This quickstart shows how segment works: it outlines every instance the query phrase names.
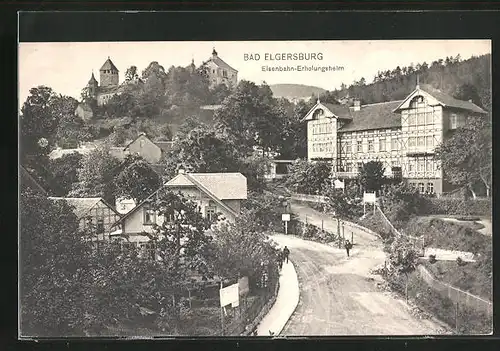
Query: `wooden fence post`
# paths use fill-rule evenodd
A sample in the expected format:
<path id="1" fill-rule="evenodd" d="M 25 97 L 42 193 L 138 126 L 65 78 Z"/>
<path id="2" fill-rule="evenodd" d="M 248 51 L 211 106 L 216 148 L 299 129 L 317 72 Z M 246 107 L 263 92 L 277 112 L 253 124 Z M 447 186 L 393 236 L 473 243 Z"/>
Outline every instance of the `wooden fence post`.
<path id="1" fill-rule="evenodd" d="M 459 332 L 459 315 L 458 311 L 459 307 L 459 303 L 457 302 L 456 301 L 455 316 L 455 333 L 458 334 Z"/>

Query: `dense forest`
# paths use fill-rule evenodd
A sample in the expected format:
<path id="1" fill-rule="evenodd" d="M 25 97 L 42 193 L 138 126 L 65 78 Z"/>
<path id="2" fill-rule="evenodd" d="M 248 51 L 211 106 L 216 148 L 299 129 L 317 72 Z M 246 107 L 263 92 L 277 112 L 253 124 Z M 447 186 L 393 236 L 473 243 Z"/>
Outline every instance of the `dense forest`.
<path id="1" fill-rule="evenodd" d="M 271 84 L 270 87 L 275 97 L 282 97 L 290 99 L 295 98 L 302 98 L 313 95 L 317 97 L 317 94 L 323 94 L 326 90 L 315 86 L 311 86 L 299 84 Z"/>
<path id="2" fill-rule="evenodd" d="M 403 67 L 398 66 L 391 70 L 379 71 L 373 78 L 373 82 L 369 85 L 364 77 L 348 86 L 344 84 L 339 88 L 323 95 L 328 100 L 336 100 L 344 97 L 359 98 L 362 104 L 366 104 L 404 99 L 415 87 L 417 80 L 422 84 L 429 84 L 449 95 L 464 99 L 472 99 L 475 103 L 491 112 L 491 55 L 474 56 L 464 61 L 459 55 L 436 60 L 429 64 L 425 62 Z"/>

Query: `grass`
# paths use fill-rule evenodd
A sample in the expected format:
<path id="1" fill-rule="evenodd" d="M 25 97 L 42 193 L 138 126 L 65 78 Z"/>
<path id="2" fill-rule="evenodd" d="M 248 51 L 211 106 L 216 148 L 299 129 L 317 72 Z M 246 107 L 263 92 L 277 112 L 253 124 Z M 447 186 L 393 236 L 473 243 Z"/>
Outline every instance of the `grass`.
<path id="1" fill-rule="evenodd" d="M 460 267 L 456 261 L 438 261 L 432 264 L 424 259 L 422 263 L 434 277 L 442 282 L 446 283 L 465 291 L 491 301 L 492 299 L 492 280 L 488 275 L 478 274 L 477 263 L 466 263 Z"/>

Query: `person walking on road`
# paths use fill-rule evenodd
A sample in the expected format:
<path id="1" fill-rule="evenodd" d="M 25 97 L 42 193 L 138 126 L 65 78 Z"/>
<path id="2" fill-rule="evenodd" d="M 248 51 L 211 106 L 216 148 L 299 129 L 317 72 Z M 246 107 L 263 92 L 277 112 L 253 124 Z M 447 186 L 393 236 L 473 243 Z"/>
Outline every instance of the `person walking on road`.
<path id="1" fill-rule="evenodd" d="M 349 257 L 350 249 L 352 249 L 352 243 L 349 242 L 349 240 L 346 240 L 346 242 L 344 246 L 346 250 L 347 254 L 347 257 Z"/>
<path id="2" fill-rule="evenodd" d="M 288 264 L 288 260 L 290 252 L 288 248 L 287 247 L 286 245 L 283 250 L 284 258 L 286 259 L 286 263 Z"/>
<path id="3" fill-rule="evenodd" d="M 281 270 L 282 268 L 284 259 L 282 250 L 278 251 L 277 256 L 278 265 Z"/>

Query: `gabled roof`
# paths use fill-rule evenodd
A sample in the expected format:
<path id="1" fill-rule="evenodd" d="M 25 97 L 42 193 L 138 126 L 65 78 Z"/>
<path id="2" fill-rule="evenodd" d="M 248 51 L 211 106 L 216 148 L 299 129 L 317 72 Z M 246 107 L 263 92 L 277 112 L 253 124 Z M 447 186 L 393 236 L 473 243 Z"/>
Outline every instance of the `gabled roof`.
<path id="1" fill-rule="evenodd" d="M 109 56 L 108 58 L 100 69 L 100 71 L 105 70 L 111 70 L 120 71 L 117 68 L 110 59 Z"/>
<path id="2" fill-rule="evenodd" d="M 155 144 L 162 149 L 163 152 L 168 152 L 172 149 L 173 141 L 154 141 L 154 145 Z"/>
<path id="3" fill-rule="evenodd" d="M 475 113 L 486 114 L 484 113 L 488 113 L 478 106 L 471 102 L 467 101 L 459 100 L 435 88 L 431 85 L 427 84 L 418 85 L 417 88 L 409 94 L 407 98 L 400 103 L 395 109 L 395 111 L 399 110 L 416 92 L 422 91 L 430 95 L 434 98 L 444 107 L 449 107 L 458 109 L 465 110 Z"/>
<path id="4" fill-rule="evenodd" d="M 211 58 L 207 61 L 204 63 L 212 62 L 219 67 L 223 69 L 231 70 L 237 72 L 238 72 L 237 70 L 233 68 L 224 61 L 217 56 Z"/>
<path id="5" fill-rule="evenodd" d="M 38 191 L 47 197 L 48 193 L 41 185 L 40 185 L 38 181 L 36 181 L 30 173 L 21 165 L 20 168 L 20 177 L 21 185 L 25 185 L 33 189 Z"/>
<path id="6" fill-rule="evenodd" d="M 95 206 L 100 202 L 102 202 L 108 207 L 113 210 L 116 214 L 120 214 L 115 210 L 115 208 L 99 197 L 87 198 L 76 198 L 54 197 L 49 197 L 49 199 L 56 201 L 66 201 L 67 204 L 74 207 L 74 212 L 78 219 L 82 218 Z"/>
<path id="7" fill-rule="evenodd" d="M 361 106 L 359 111 L 350 110 L 349 115 L 351 116 L 352 120 L 338 130 L 339 133 L 346 132 L 379 129 L 397 128 L 401 126 L 401 115 L 393 110 L 402 102 L 400 101 L 392 101 L 366 105 Z"/>
<path id="8" fill-rule="evenodd" d="M 189 173 L 185 173 L 183 174 L 179 174 L 163 185 L 153 193 L 146 199 L 135 207 L 124 216 L 116 223 L 121 222 L 137 211 L 155 195 L 161 190 L 165 188 L 173 188 L 183 186 L 196 187 L 202 191 L 219 205 L 227 211 L 237 217 L 237 213 L 231 208 L 221 201 L 222 199 L 218 198 L 208 187 L 213 187 L 213 183 L 208 182 L 207 186 L 200 182 L 202 173 L 194 174 L 198 177 L 194 177 Z M 238 174 L 244 179 L 245 196 L 241 198 L 246 198 L 246 178 L 242 174 L 238 173 L 228 173 L 233 175 Z M 203 175 L 217 175 L 217 173 L 206 173 Z M 230 179 L 235 176 L 229 176 L 225 179 Z M 229 187 L 225 185 L 219 187 Z M 236 199 L 238 198 L 231 197 L 231 199 Z M 241 177 L 239 181 L 241 184 Z"/>
<path id="9" fill-rule="evenodd" d="M 247 178 L 240 173 L 187 173 L 189 177 L 193 178 L 203 185 L 221 200 L 238 199 L 247 199 Z"/>
<path id="10" fill-rule="evenodd" d="M 308 118 L 312 112 L 319 108 L 327 109 L 326 118 L 336 117 L 340 119 L 345 119 L 349 120 L 353 118 L 352 117 L 349 108 L 343 105 L 338 104 L 324 103 L 320 102 L 318 98 L 317 103 L 308 111 L 301 121 L 309 120 L 311 118 Z"/>
<path id="11" fill-rule="evenodd" d="M 131 145 L 136 142 L 139 138 L 144 137 L 153 143 L 151 140 L 152 139 L 149 139 L 145 133 L 140 133 L 136 138 L 127 144 L 123 150 L 126 151 L 129 147 Z"/>

